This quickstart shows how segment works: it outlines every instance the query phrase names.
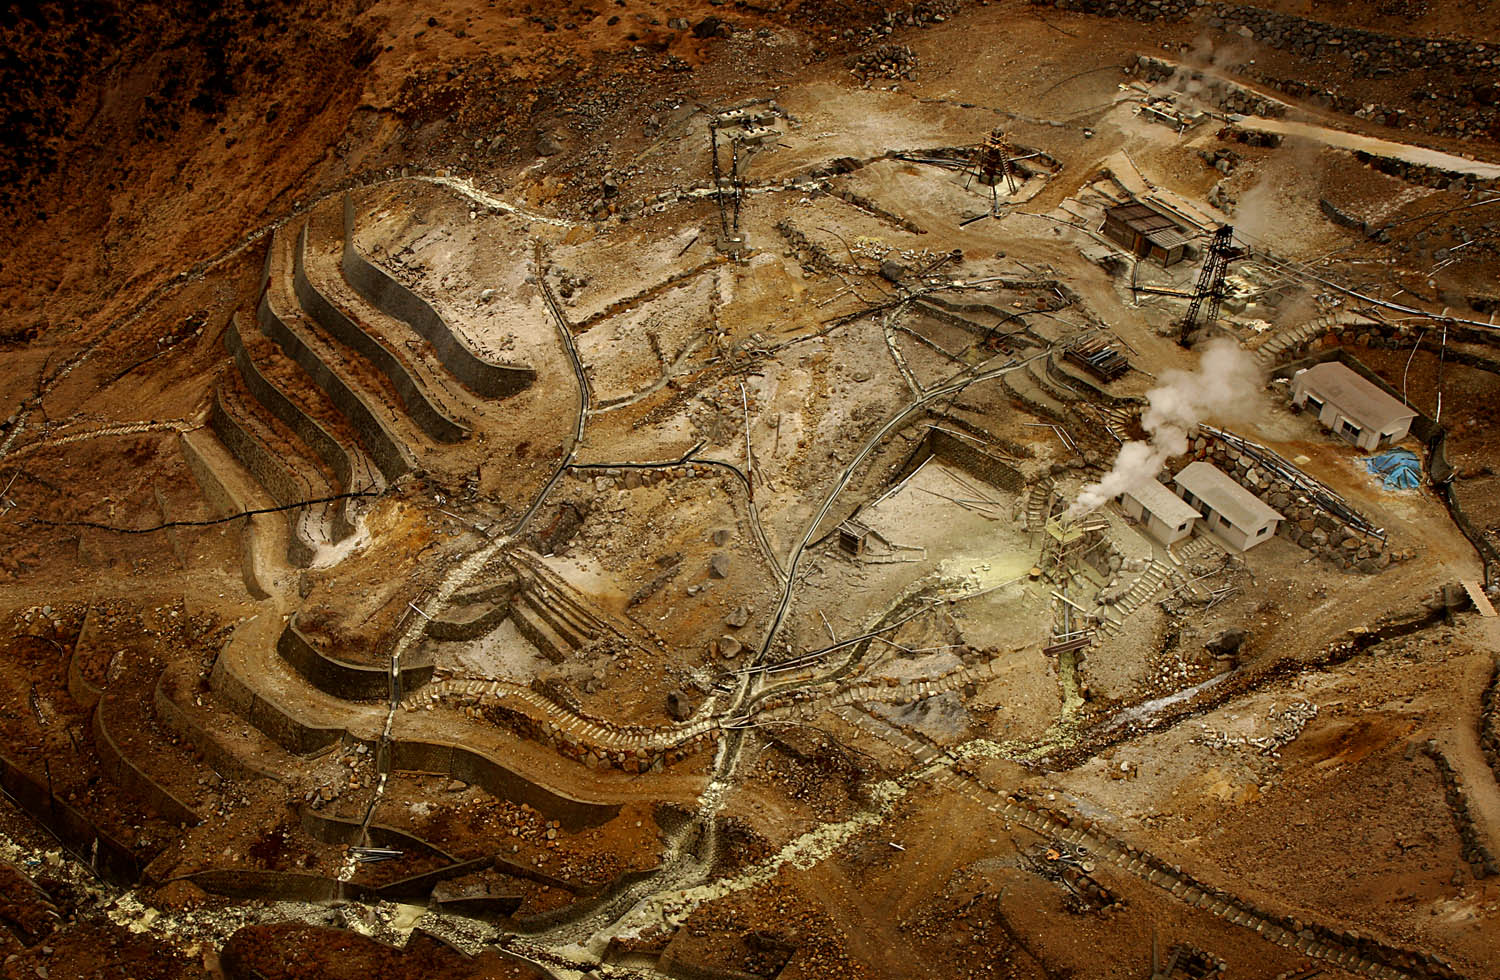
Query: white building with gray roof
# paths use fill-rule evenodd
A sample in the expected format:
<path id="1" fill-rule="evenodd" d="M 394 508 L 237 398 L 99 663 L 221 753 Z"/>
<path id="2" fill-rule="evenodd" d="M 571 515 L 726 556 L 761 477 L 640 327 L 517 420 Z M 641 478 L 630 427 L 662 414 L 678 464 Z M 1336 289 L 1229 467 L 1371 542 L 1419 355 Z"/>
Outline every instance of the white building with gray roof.
<path id="1" fill-rule="evenodd" d="M 1190 535 L 1201 514 L 1159 481 L 1153 479 L 1121 495 L 1120 505 L 1123 512 L 1143 525 L 1151 536 L 1163 545 L 1169 545 Z"/>
<path id="2" fill-rule="evenodd" d="M 1283 518 L 1281 514 L 1263 502 L 1229 476 L 1208 462 L 1199 461 L 1190 464 L 1176 475 L 1174 482 L 1182 499 L 1202 515 L 1203 527 L 1225 543 L 1240 551 L 1244 551 L 1270 538 Z"/>
<path id="3" fill-rule="evenodd" d="M 1292 380 L 1292 404 L 1315 413 L 1320 423 L 1348 442 L 1372 452 L 1404 439 L 1417 412 L 1344 364 L 1336 361 L 1329 361 L 1298 372 Z"/>

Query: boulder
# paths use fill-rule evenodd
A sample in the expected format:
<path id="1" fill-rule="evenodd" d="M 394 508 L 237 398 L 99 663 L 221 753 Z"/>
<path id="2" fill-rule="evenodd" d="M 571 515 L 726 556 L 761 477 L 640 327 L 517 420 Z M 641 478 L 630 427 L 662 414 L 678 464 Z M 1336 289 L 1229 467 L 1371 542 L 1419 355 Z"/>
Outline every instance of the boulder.
<path id="1" fill-rule="evenodd" d="M 1234 656 L 1247 640 L 1249 635 L 1246 630 L 1237 627 L 1224 630 L 1211 640 L 1204 644 L 1204 648 L 1217 656 L 1224 657 Z"/>
<path id="2" fill-rule="evenodd" d="M 673 691 L 668 694 L 666 699 L 667 711 L 670 717 L 676 721 L 686 721 L 692 716 L 693 706 L 689 696 L 680 691 Z"/>

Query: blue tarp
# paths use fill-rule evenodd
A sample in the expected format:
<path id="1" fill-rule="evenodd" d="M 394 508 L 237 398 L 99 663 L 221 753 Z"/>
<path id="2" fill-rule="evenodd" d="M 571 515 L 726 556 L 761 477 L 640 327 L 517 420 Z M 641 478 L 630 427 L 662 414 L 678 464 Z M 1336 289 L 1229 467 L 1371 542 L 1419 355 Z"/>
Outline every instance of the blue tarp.
<path id="1" fill-rule="evenodd" d="M 1369 472 L 1380 477 L 1385 488 L 1390 490 L 1415 489 L 1421 485 L 1423 476 L 1421 461 L 1413 452 L 1403 449 L 1394 449 L 1366 458 L 1365 464 Z"/>

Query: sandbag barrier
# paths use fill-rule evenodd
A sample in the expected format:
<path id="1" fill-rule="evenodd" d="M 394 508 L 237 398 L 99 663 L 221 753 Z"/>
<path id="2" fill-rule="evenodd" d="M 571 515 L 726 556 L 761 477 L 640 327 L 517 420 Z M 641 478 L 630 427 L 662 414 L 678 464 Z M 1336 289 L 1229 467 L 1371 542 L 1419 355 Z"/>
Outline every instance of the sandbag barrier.
<path id="1" fill-rule="evenodd" d="M 407 324 L 431 345 L 438 358 L 448 371 L 470 390 L 487 397 L 504 398 L 524 390 L 534 382 L 537 372 L 528 366 L 484 360 L 472 351 L 432 305 L 360 254 L 354 242 L 354 212 L 351 196 L 346 191 L 343 198 L 343 230 L 342 267 L 345 278 L 358 294 L 378 310 Z"/>
<path id="2" fill-rule="evenodd" d="M 339 376 L 273 306 L 268 288 L 263 291 L 257 309 L 257 321 L 262 332 L 277 344 L 287 356 L 297 363 L 328 396 L 350 424 L 387 481 L 392 483 L 416 468 L 413 459 L 400 441 L 390 431 L 375 410 Z M 273 257 L 277 247 L 276 234 L 273 230 L 262 283 L 269 284 Z"/>

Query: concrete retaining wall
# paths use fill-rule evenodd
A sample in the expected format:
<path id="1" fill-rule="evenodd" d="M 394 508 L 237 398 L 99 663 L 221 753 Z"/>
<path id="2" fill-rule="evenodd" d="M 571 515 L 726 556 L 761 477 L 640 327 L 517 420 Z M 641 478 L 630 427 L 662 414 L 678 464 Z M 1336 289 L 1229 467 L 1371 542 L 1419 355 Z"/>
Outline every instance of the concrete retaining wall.
<path id="1" fill-rule="evenodd" d="M 189 806 L 128 759 L 108 729 L 107 716 L 114 706 L 112 697 L 104 697 L 94 709 L 92 721 L 92 733 L 103 771 L 114 782 L 133 794 L 146 800 L 153 810 L 166 819 L 181 825 L 194 826 L 202 822 L 200 816 Z"/>
<path id="2" fill-rule="evenodd" d="M 167 673 L 163 672 L 153 691 L 153 703 L 157 718 L 164 727 L 192 745 L 214 770 L 227 778 L 248 781 L 263 778 L 280 781 L 280 777 L 270 769 L 256 766 L 221 745 L 215 736 L 202 726 L 172 698 Z"/>
<path id="3" fill-rule="evenodd" d="M 179 447 L 184 459 L 214 511 L 222 517 L 251 510 L 249 501 L 240 500 L 198 450 L 191 433 L 179 433 Z M 284 515 L 254 515 L 246 518 L 241 528 L 241 571 L 242 579 L 251 598 L 258 601 L 269 597 L 270 592 L 263 582 L 256 561 L 259 536 L 270 532 L 265 522 L 284 519 Z"/>
<path id="4" fill-rule="evenodd" d="M 133 885 L 140 879 L 142 864 L 130 848 L 97 826 L 84 814 L 51 793 L 45 781 L 34 776 L 5 756 L 0 755 L 0 790 L 57 838 L 85 864 L 91 866 L 105 879 L 116 884 Z"/>
<path id="5" fill-rule="evenodd" d="M 272 306 L 268 290 L 262 296 L 257 311 L 258 324 L 263 332 L 280 346 L 285 353 L 300 366 L 329 397 L 348 421 L 386 479 L 391 483 L 415 469 L 414 461 L 401 443 L 389 430 L 378 414 L 323 360 Z M 268 268 L 276 246 L 274 240 L 267 262 Z"/>
<path id="6" fill-rule="evenodd" d="M 470 620 L 456 620 L 434 619 L 427 622 L 424 635 L 434 640 L 446 642 L 474 640 L 487 635 L 498 627 L 510 615 L 510 600 L 502 599 L 491 606 L 485 613 Z"/>
<path id="7" fill-rule="evenodd" d="M 391 768 L 444 774 L 480 786 L 495 796 L 531 806 L 545 816 L 559 821 L 565 830 L 574 832 L 606 823 L 618 814 L 620 805 L 587 803 L 539 786 L 486 756 L 459 745 L 391 738 Z"/>
<path id="8" fill-rule="evenodd" d="M 338 340 L 364 358 L 387 378 L 395 389 L 407 414 L 425 433 L 438 442 L 451 443 L 462 441 L 470 431 L 447 415 L 430 400 L 422 386 L 415 380 L 401 360 L 380 341 L 319 291 L 306 274 L 305 263 L 307 227 L 304 223 L 298 234 L 293 260 L 293 284 L 295 293 L 303 309 L 320 325 Z"/>
<path id="9" fill-rule="evenodd" d="M 210 677 L 210 686 L 238 714 L 260 731 L 294 754 L 309 755 L 331 746 L 344 734 L 344 728 L 312 725 L 293 718 L 259 692 L 256 685 L 239 676 L 231 662 L 232 658 L 221 653 L 215 661 Z M 236 633 L 252 625 L 253 619 L 237 627 Z M 237 642 L 236 637 L 232 636 L 226 645 Z"/>
<path id="10" fill-rule="evenodd" d="M 317 688 L 336 697 L 347 700 L 382 700 L 390 697 L 390 673 L 387 668 L 346 662 L 326 653 L 297 628 L 295 613 L 283 629 L 277 641 L 277 651 L 288 664 Z M 429 681 L 433 671 L 433 664 L 419 664 L 401 669 L 401 687 L 403 691 L 415 690 Z"/>
<path id="11" fill-rule="evenodd" d="M 237 899 L 299 901 L 314 903 L 326 903 L 338 901 L 372 901 L 379 898 L 371 888 L 319 875 L 256 869 L 226 869 L 202 871 L 170 879 L 192 883 L 208 893 Z"/>
<path id="12" fill-rule="evenodd" d="M 366 835 L 373 846 L 405 850 L 419 850 L 433 854 L 450 862 L 457 862 L 457 858 L 418 836 L 394 827 L 376 823 L 365 824 L 359 820 L 341 818 L 318 813 L 304 806 L 298 813 L 302 829 L 317 841 L 330 844 L 359 844 Z"/>
<path id="13" fill-rule="evenodd" d="M 222 391 L 216 389 L 209 413 L 209 427 L 238 462 L 265 488 L 277 505 L 288 509 L 285 514 L 290 530 L 287 547 L 288 560 L 295 566 L 304 567 L 311 563 L 315 548 L 300 534 L 301 520 L 306 508 L 293 506 L 310 498 L 307 489 L 284 462 L 238 421 L 225 405 Z"/>
<path id="14" fill-rule="evenodd" d="M 362 298 L 387 315 L 403 321 L 431 344 L 438 358 L 459 381 L 478 394 L 498 398 L 509 396 L 529 387 L 535 381 L 535 372 L 531 367 L 485 361 L 468 348 L 453 329 L 430 304 L 361 255 L 354 244 L 354 213 L 352 200 L 347 191 L 344 196 L 344 230 L 342 268 L 346 279 Z"/>
<path id="15" fill-rule="evenodd" d="M 243 344 L 238 312 L 230 317 L 224 340 L 247 388 L 260 404 L 290 429 L 327 464 L 345 493 L 358 488 L 354 487 L 353 456 L 325 427 L 289 398 L 257 368 Z M 353 533 L 353 523 L 347 513 L 352 501 L 345 500 L 331 508 L 330 531 L 336 543 Z"/>
<path id="16" fill-rule="evenodd" d="M 85 648 L 85 642 L 96 619 L 95 607 L 90 605 L 86 610 L 78 635 L 73 643 L 68 662 L 66 686 L 70 697 L 85 709 L 92 709 L 98 702 L 102 694 L 102 689 L 94 685 L 83 676 L 79 655 L 80 650 Z"/>

